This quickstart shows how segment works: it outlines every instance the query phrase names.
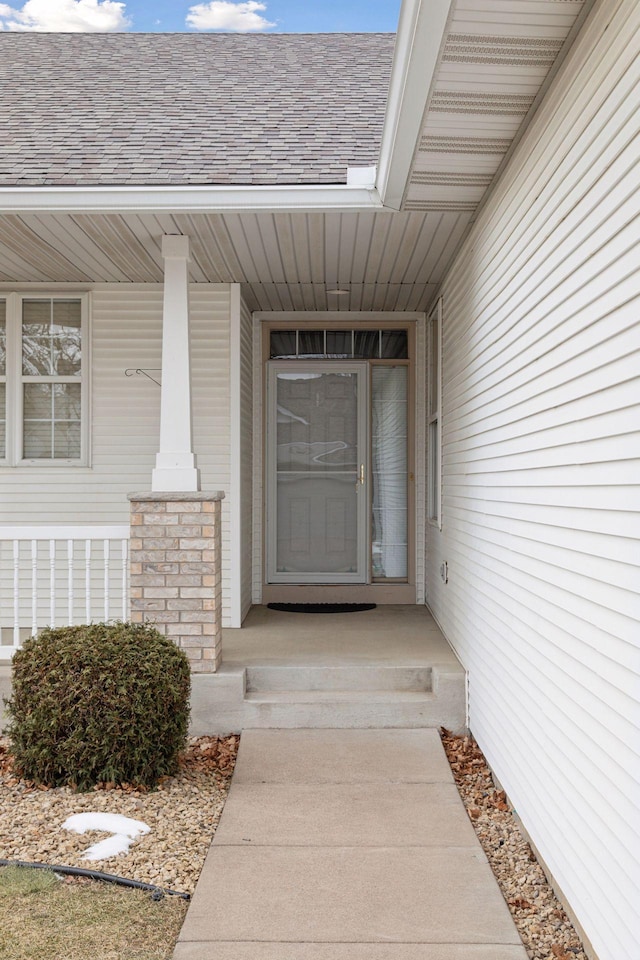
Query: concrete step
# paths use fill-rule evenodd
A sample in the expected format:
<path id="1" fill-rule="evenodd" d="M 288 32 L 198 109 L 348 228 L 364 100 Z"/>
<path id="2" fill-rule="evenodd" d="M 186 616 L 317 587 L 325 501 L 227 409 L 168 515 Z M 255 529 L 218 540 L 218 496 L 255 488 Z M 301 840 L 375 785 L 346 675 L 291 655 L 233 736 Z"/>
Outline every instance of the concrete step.
<path id="1" fill-rule="evenodd" d="M 192 733 L 196 735 L 210 733 L 224 734 L 252 728 L 416 728 L 445 726 L 454 730 L 463 730 L 465 722 L 465 681 L 463 670 L 445 667 L 422 668 L 422 682 L 429 671 L 433 690 L 381 689 L 298 689 L 287 689 L 251 690 L 247 688 L 247 675 L 258 668 L 224 665 L 219 674 L 192 677 Z M 268 665 L 258 669 L 268 671 L 257 676 L 274 684 L 293 683 L 293 674 L 308 676 L 310 670 L 316 682 L 326 682 L 329 675 L 323 673 L 324 668 L 298 667 L 278 678 L 271 672 L 285 669 Z M 352 680 L 351 667 L 337 667 L 334 680 L 347 676 Z M 399 682 L 409 682 L 409 675 L 400 668 Z M 382 667 L 371 667 L 371 682 Z M 389 682 L 391 674 L 385 673 L 384 678 Z"/>
<path id="2" fill-rule="evenodd" d="M 368 690 L 303 690 L 247 692 L 244 699 L 246 703 L 263 704 L 344 703 L 417 703 L 426 702 L 434 699 L 434 694 L 416 691 Z"/>
<path id="3" fill-rule="evenodd" d="M 424 693 L 432 691 L 433 681 L 432 667 L 421 666 L 352 664 L 336 666 L 317 665 L 294 666 L 270 665 L 248 666 L 246 670 L 246 690 L 250 693 L 267 691 L 272 692 L 297 691 L 406 691 Z"/>
<path id="4" fill-rule="evenodd" d="M 310 728 L 417 728 L 438 726 L 444 723 L 444 714 L 450 714 L 450 706 L 438 702 L 437 698 L 430 694 L 400 693 L 371 694 L 360 691 L 339 696 L 337 692 L 320 691 L 301 695 L 302 699 L 293 699 L 294 695 L 285 693 L 273 694 L 267 699 L 258 699 L 249 694 L 234 719 L 231 711 L 226 711 L 226 722 L 235 719 L 242 729 L 261 728 L 280 728 L 285 729 Z"/>

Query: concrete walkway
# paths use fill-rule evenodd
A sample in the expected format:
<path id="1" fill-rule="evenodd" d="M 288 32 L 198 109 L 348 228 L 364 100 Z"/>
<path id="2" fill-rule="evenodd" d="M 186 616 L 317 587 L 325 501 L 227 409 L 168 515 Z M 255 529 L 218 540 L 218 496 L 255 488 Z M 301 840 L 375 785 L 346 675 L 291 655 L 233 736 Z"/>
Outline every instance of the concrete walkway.
<path id="1" fill-rule="evenodd" d="M 436 731 L 426 730 L 246 730 L 242 736 L 237 767 L 224 811 L 175 950 L 174 960 L 482 960 L 527 960 L 527 955 L 461 802 Z"/>

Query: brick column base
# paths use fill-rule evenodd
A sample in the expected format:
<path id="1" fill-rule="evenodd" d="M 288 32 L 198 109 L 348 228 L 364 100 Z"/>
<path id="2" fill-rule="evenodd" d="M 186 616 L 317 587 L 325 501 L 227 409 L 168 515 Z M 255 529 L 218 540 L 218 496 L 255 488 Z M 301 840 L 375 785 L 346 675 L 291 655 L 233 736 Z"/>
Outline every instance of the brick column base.
<path id="1" fill-rule="evenodd" d="M 219 667 L 222 657 L 221 594 L 221 502 L 225 493 L 162 493 L 131 493 L 130 589 L 132 621 L 149 623 L 171 638 L 184 650 L 190 661 L 192 673 L 214 673 Z"/>

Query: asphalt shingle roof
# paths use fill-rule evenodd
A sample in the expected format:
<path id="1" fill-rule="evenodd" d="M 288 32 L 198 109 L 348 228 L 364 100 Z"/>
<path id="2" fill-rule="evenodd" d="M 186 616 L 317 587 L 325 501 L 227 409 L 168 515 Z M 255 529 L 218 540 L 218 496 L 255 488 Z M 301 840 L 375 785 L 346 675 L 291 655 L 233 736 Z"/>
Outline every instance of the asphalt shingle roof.
<path id="1" fill-rule="evenodd" d="M 377 163 L 394 43 L 391 34 L 56 34 L 0 32 L 0 185 L 48 185 L 325 184 L 346 182 L 346 167 Z"/>

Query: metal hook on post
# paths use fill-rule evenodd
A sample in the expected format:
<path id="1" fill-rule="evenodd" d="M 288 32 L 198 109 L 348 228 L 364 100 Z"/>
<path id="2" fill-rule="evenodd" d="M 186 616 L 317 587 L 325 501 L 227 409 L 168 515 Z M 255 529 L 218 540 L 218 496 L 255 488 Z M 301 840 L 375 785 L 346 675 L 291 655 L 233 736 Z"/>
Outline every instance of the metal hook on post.
<path id="1" fill-rule="evenodd" d="M 146 377 L 158 386 L 162 386 L 160 382 L 151 376 L 147 370 L 140 368 L 129 368 L 124 371 L 126 377 L 130 377 L 134 375 L 142 375 Z M 156 371 L 161 370 L 161 368 L 147 368 L 150 370 Z"/>

